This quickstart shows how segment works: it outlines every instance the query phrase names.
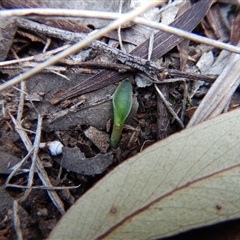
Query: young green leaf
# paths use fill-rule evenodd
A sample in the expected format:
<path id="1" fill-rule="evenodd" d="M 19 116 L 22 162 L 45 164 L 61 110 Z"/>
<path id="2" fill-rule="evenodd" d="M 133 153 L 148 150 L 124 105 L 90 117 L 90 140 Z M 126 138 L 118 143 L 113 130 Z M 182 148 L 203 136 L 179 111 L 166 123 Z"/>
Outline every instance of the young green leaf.
<path id="1" fill-rule="evenodd" d="M 118 144 L 121 137 L 122 132 L 124 123 L 128 116 L 131 110 L 132 104 L 132 87 L 131 83 L 129 79 L 125 79 L 127 80 L 123 80 L 117 88 L 114 94 L 113 98 L 113 102 L 114 120 L 112 133 L 111 138 L 111 146 L 112 148 L 116 148 Z"/>

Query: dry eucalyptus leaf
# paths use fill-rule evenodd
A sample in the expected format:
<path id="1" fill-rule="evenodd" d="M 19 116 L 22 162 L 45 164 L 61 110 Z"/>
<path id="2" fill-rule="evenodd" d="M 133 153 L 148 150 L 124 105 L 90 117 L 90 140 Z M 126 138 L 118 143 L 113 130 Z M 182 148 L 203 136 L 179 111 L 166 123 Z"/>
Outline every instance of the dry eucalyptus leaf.
<path id="1" fill-rule="evenodd" d="M 62 151 L 63 156 L 57 160 L 61 165 L 64 168 L 68 170 L 86 175 L 91 175 L 100 174 L 104 172 L 107 168 L 109 166 L 112 164 L 112 160 L 113 156 L 110 154 L 97 154 L 95 157 L 91 158 L 86 158 L 82 152 L 76 147 L 72 148 L 64 147 L 63 146 Z"/>
<path id="2" fill-rule="evenodd" d="M 153 145 L 142 152 L 126 161 L 117 167 L 98 183 L 72 206 L 70 210 L 63 217 L 50 235 L 49 239 L 126 239 L 157 239 L 198 227 L 240 217 L 239 209 L 240 205 L 239 199 L 240 185 L 240 138 L 239 134 L 240 124 L 240 110 L 236 110 L 173 135 Z"/>

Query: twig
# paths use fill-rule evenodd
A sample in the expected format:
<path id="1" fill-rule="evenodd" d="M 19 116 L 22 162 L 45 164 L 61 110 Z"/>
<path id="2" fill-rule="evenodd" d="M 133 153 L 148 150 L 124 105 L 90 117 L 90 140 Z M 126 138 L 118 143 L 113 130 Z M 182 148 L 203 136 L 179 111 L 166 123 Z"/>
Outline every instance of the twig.
<path id="1" fill-rule="evenodd" d="M 63 40 L 72 42 L 76 42 L 82 40 L 88 36 L 87 34 L 81 33 L 77 33 L 65 30 L 39 23 L 26 19 L 19 18 L 16 20 L 18 27 L 19 27 L 35 32 L 40 33 L 45 35 Z"/>
<path id="2" fill-rule="evenodd" d="M 27 62 L 32 61 L 32 60 L 41 62 L 47 59 L 54 54 L 62 51 L 69 47 L 70 45 L 68 44 L 53 50 L 49 51 L 45 53 L 38 54 L 34 56 L 27 57 L 19 59 L 6 61 L 2 62 L 0 62 L 0 66 L 5 66 L 14 64 L 22 62 Z"/>
<path id="3" fill-rule="evenodd" d="M 152 53 L 153 49 L 154 37 L 154 33 L 152 30 L 149 41 L 148 56 L 148 62 L 149 60 L 150 62 Z"/>
<path id="4" fill-rule="evenodd" d="M 63 74 L 59 73 L 59 72 L 51 70 L 50 72 L 52 72 L 52 73 L 57 75 L 67 80 L 67 81 L 71 81 L 70 78 L 69 78 Z"/>
<path id="5" fill-rule="evenodd" d="M 21 240 L 23 239 L 22 234 L 21 228 L 20 225 L 20 221 L 18 213 L 18 202 L 15 200 L 13 200 L 13 212 L 14 226 L 17 237 L 17 240 Z"/>
<path id="6" fill-rule="evenodd" d="M 47 38 L 46 43 L 44 47 L 43 52 L 44 54 L 46 52 L 50 45 L 52 40 L 51 38 Z"/>
<path id="7" fill-rule="evenodd" d="M 178 116 L 174 111 L 170 105 L 168 101 L 167 102 L 163 95 L 155 83 L 154 86 L 155 88 L 162 100 L 165 104 L 169 111 L 176 120 L 181 128 L 184 128 L 184 125 L 181 120 Z"/>
<path id="8" fill-rule="evenodd" d="M 32 162 L 31 167 L 29 173 L 27 188 L 28 188 L 26 192 L 24 194 L 21 199 L 21 201 L 24 201 L 27 197 L 31 191 L 32 186 L 33 182 L 34 173 L 35 173 L 37 159 L 37 155 L 39 150 L 39 145 L 41 136 L 42 124 L 42 115 L 41 117 L 38 113 L 38 119 L 36 133 L 33 148 Z"/>
<path id="9" fill-rule="evenodd" d="M 1 91 L 9 87 L 29 78 L 37 73 L 41 71 L 46 67 L 54 64 L 61 59 L 66 57 L 80 50 L 86 46 L 87 46 L 93 41 L 105 35 L 106 33 L 115 29 L 120 25 L 121 25 L 131 20 L 135 17 L 139 15 L 158 4 L 160 3 L 158 2 L 153 2 L 151 1 L 128 13 L 123 15 L 118 19 L 114 21 L 107 26 L 98 31 L 87 38 L 77 43 L 60 53 L 59 53 L 48 60 L 40 64 L 34 68 L 26 72 L 21 75 L 14 78 L 5 83 L 0 86 L 0 91 Z"/>
<path id="10" fill-rule="evenodd" d="M 121 26 L 120 24 L 117 30 L 118 36 L 120 47 L 121 50 L 125 53 L 126 53 L 126 49 L 124 47 L 122 42 L 121 31 Z M 120 0 L 119 11 L 119 13 L 122 13 L 122 10 L 123 0 Z"/>
<path id="11" fill-rule="evenodd" d="M 184 91 L 182 104 L 181 119 L 182 123 L 184 121 L 184 117 L 186 109 L 187 100 L 188 88 L 186 81 L 184 78 L 173 78 L 171 79 L 165 79 L 164 81 L 157 83 L 159 84 L 166 83 L 170 83 L 175 82 L 182 81 L 184 85 Z"/>
<path id="12" fill-rule="evenodd" d="M 24 92 L 26 92 L 26 82 L 22 81 L 24 82 L 21 82 L 21 87 L 20 98 L 18 106 L 17 118 L 17 122 L 18 121 L 20 122 L 22 118 L 24 105 L 25 100 L 23 99 L 25 99 L 25 95 Z"/>
<path id="13" fill-rule="evenodd" d="M 31 189 L 37 189 L 53 191 L 54 190 L 58 190 L 73 189 L 79 188 L 81 185 L 82 184 L 75 186 L 66 186 L 58 187 L 54 186 L 50 187 L 44 186 L 32 186 Z M 7 188 L 8 187 L 12 187 L 22 189 L 28 189 L 28 187 L 26 186 L 12 184 L 8 184 Z"/>
<path id="14" fill-rule="evenodd" d="M 24 130 L 18 129 L 22 127 L 21 126 L 11 114 L 10 112 L 9 114 L 10 116 L 16 128 L 15 128 L 20 136 L 27 150 L 30 151 L 33 149 L 32 143 L 31 142 Z M 37 155 L 36 169 L 38 174 L 38 175 L 43 183 L 46 187 L 52 187 L 51 183 L 43 166 L 42 165 L 41 161 Z M 48 194 L 49 196 L 61 214 L 63 214 L 65 213 L 64 206 L 61 200 L 55 191 L 50 191 L 49 189 Z"/>
<path id="15" fill-rule="evenodd" d="M 84 68 L 92 68 L 101 69 L 105 68 L 106 69 L 110 69 L 115 70 L 121 72 L 125 72 L 127 71 L 134 72 L 137 70 L 129 66 L 127 66 L 123 64 L 108 62 L 99 61 L 89 62 L 83 62 L 78 60 L 62 59 L 58 62 L 73 66 L 78 66 Z"/>
<path id="16" fill-rule="evenodd" d="M 5 187 L 6 187 L 10 186 L 8 184 L 11 179 L 23 164 L 28 160 L 31 155 L 33 151 L 33 147 L 24 158 L 18 163 L 13 167 L 12 166 L 13 170 L 8 177 L 5 182 Z"/>

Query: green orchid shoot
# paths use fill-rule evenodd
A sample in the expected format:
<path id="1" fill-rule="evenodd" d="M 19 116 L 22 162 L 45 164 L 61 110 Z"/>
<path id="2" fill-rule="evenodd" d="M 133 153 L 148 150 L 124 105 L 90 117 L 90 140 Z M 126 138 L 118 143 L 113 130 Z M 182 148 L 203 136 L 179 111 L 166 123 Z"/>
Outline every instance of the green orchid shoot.
<path id="1" fill-rule="evenodd" d="M 129 79 L 125 79 L 127 80 L 123 80 L 117 88 L 114 94 L 113 99 L 113 100 L 114 122 L 110 141 L 110 144 L 112 148 L 116 148 L 121 138 L 123 128 L 125 120 L 126 120 L 131 110 L 132 106 L 132 87 L 131 83 Z"/>

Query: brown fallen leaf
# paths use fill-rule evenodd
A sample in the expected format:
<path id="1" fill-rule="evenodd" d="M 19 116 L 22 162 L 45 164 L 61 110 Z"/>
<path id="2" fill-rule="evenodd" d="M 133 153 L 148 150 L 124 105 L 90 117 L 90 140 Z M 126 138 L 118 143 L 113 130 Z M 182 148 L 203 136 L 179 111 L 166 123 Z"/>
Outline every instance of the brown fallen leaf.
<path id="1" fill-rule="evenodd" d="M 240 160 L 240 143 L 239 138 L 240 120 L 240 110 L 236 110 L 200 124 L 194 127 L 173 135 L 155 144 L 118 166 L 99 182 L 74 204 L 61 220 L 50 235 L 49 240 L 59 239 L 157 239 L 198 227 L 240 217 L 239 208 L 239 198 L 240 186 L 239 182 Z"/>

